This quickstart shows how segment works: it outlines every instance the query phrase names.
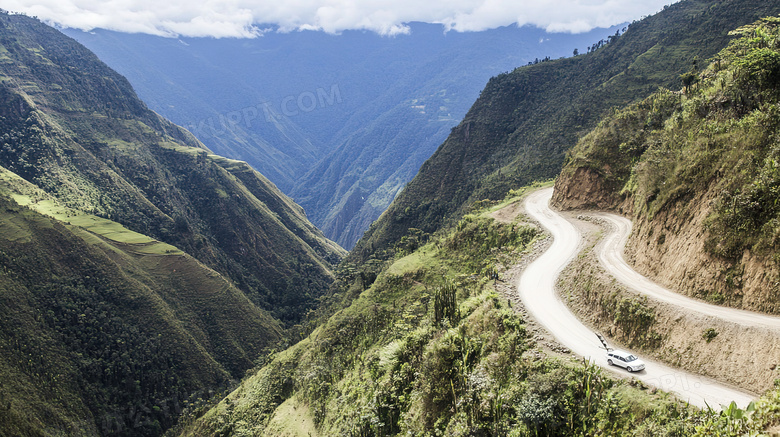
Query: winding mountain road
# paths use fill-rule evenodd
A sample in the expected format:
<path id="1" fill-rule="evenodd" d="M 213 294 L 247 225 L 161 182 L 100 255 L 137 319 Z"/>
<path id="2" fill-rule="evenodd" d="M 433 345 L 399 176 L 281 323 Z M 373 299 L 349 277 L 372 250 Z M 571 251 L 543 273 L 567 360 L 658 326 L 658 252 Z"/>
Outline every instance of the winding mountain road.
<path id="1" fill-rule="evenodd" d="M 518 290 L 528 312 L 562 344 L 575 353 L 613 372 L 624 375 L 627 371 L 607 365 L 604 350 L 593 331 L 578 320 L 562 301 L 555 289 L 555 283 L 559 275 L 578 253 L 583 238 L 575 226 L 548 206 L 554 189 L 548 188 L 530 194 L 525 201 L 526 212 L 552 234 L 553 242 L 546 252 L 528 266 L 519 279 Z M 740 323 L 749 323 L 743 318 L 749 315 L 750 323 L 769 324 L 773 327 L 778 327 L 778 318 L 710 305 L 681 296 L 664 289 L 631 269 L 622 258 L 622 250 L 631 230 L 630 221 L 610 214 L 599 213 L 598 215 L 614 223 L 616 232 L 610 232 L 599 256 L 609 273 L 628 286 L 659 300 L 688 308 L 693 304 L 693 310 Z M 753 396 L 705 377 L 667 366 L 659 362 L 642 357 L 647 364 L 646 369 L 631 375 L 651 386 L 676 394 L 679 398 L 701 408 L 726 406 L 732 401 L 743 407 L 753 400 Z"/>
<path id="2" fill-rule="evenodd" d="M 614 230 L 607 235 L 598 253 L 599 260 L 608 270 L 613 277 L 623 284 L 648 296 L 653 299 L 670 304 L 683 307 L 690 311 L 717 318 L 745 326 L 767 327 L 771 329 L 780 329 L 780 318 L 774 316 L 743 310 L 714 305 L 673 292 L 653 282 L 632 269 L 623 258 L 623 250 L 631 233 L 632 225 L 631 221 L 624 217 L 607 213 L 592 213 L 593 216 L 602 218 L 610 223 Z"/>

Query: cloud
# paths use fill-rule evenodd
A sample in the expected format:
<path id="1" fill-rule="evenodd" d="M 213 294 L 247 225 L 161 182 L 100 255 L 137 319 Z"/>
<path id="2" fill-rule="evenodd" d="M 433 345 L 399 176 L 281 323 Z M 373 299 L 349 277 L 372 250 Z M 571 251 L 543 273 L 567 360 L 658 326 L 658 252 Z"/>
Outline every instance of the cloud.
<path id="1" fill-rule="evenodd" d="M 606 27 L 654 13 L 673 0 L 422 0 L 201 0 L 0 0 L 0 8 L 35 16 L 49 23 L 88 31 L 97 28 L 133 33 L 144 33 L 166 36 L 251 38 L 261 35 L 270 25 L 280 31 L 315 30 L 336 33 L 351 29 L 369 30 L 384 35 L 408 33 L 409 29 L 404 23 L 415 22 L 441 23 L 446 30 L 465 31 L 478 31 L 509 25 L 533 25 L 551 32 L 584 32 L 597 27 Z"/>

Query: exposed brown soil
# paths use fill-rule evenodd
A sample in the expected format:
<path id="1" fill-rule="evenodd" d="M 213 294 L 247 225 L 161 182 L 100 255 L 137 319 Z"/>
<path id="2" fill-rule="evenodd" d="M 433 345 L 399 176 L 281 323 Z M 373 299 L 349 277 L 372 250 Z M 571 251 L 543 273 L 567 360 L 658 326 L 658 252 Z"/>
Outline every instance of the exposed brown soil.
<path id="1" fill-rule="evenodd" d="M 746 251 L 742 259 L 735 264 L 709 255 L 704 246 L 707 236 L 705 226 L 713 196 L 706 194 L 690 200 L 689 205 L 700 205 L 695 208 L 685 208 L 681 205 L 658 213 L 651 221 L 641 216 L 635 220 L 634 231 L 626 251 L 626 259 L 636 270 L 669 288 L 690 296 L 702 298 L 719 304 L 773 314 L 780 314 L 780 280 L 776 263 L 768 259 Z"/>
<path id="2" fill-rule="evenodd" d="M 718 195 L 715 188 L 703 191 L 691 199 L 674 203 L 648 218 L 646 214 L 634 213 L 634 198 L 622 196 L 606 185 L 604 178 L 598 171 L 585 167 L 580 167 L 571 172 L 563 172 L 556 182 L 552 204 L 563 210 L 576 210 L 586 208 L 610 210 L 632 217 L 634 224 L 634 230 L 626 250 L 626 259 L 637 271 L 666 287 L 688 296 L 702 298 L 717 304 L 772 314 L 780 314 L 780 268 L 771 254 L 756 254 L 746 250 L 741 259 L 735 262 L 713 256 L 704 247 L 708 236 L 706 222 L 710 214 L 712 202 Z"/>
<path id="3" fill-rule="evenodd" d="M 491 217 L 497 221 L 501 223 L 510 223 L 514 222 L 523 211 L 523 204 L 522 200 L 519 200 L 505 207 L 491 213 Z"/>
<path id="4" fill-rule="evenodd" d="M 614 209 L 619 202 L 620 197 L 607 188 L 603 177 L 598 171 L 587 167 L 579 167 L 570 174 L 563 171 L 556 181 L 553 196 L 551 203 L 557 207 L 564 210 L 592 208 L 597 209 Z"/>
<path id="5" fill-rule="evenodd" d="M 681 308 L 643 299 L 616 282 L 601 266 L 593 249 L 604 231 L 599 219 L 592 219 L 577 212 L 567 212 L 585 237 L 585 248 L 581 254 L 562 274 L 559 283 L 561 292 L 572 311 L 587 325 L 604 334 L 612 345 L 641 350 L 645 354 L 673 366 L 714 379 L 757 394 L 772 388 L 774 380 L 780 377 L 780 332 L 759 328 L 749 328 L 688 312 Z M 528 321 L 529 330 L 546 355 L 570 357 L 569 350 L 558 344 L 550 334 L 531 320 L 518 296 L 516 284 L 524 268 L 547 249 L 552 240 L 545 239 L 537 242 L 531 253 L 523 258 L 523 262 L 501 271 L 502 280 L 496 283 L 496 289 L 512 302 L 512 307 Z M 631 332 L 626 323 L 616 322 L 614 303 L 621 300 L 637 300 L 653 314 L 652 323 L 646 328 L 654 334 L 646 337 L 643 332 Z M 493 213 L 495 219 L 509 223 L 524 212 L 521 201 Z M 718 333 L 709 340 L 704 336 L 706 332 Z M 530 351 L 541 357 L 542 350 Z"/>
<path id="6" fill-rule="evenodd" d="M 587 324 L 602 332 L 620 345 L 631 347 L 670 365 L 724 382 L 754 393 L 761 393 L 772 388 L 774 380 L 780 377 L 780 331 L 754 327 L 746 327 L 689 312 L 682 308 L 644 299 L 615 281 L 601 266 L 593 249 L 603 231 L 598 220 L 573 220 L 586 237 L 586 249 L 563 273 L 559 282 L 559 286 L 571 309 Z M 650 325 L 633 331 L 631 321 L 621 320 L 617 315 L 616 304 L 624 300 L 638 302 L 653 315 Z M 707 331 L 713 337 L 708 341 L 706 335 Z M 578 213 L 569 212 L 571 219 Z"/>

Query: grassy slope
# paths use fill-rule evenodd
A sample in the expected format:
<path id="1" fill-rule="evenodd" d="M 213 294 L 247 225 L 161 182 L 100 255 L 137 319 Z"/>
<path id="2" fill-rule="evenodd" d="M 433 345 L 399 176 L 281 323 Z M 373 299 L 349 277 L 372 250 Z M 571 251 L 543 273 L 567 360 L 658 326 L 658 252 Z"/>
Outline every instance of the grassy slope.
<path id="1" fill-rule="evenodd" d="M 256 303 L 287 323 L 295 323 L 332 281 L 331 268 L 345 252 L 320 234 L 295 204 L 267 180 L 242 163 L 221 158 L 210 153 L 187 132 L 163 120 L 143 106 L 125 80 L 103 64 L 85 48 L 51 28 L 25 16 L 2 16 L 3 34 L 0 62 L 5 77 L 1 89 L 3 139 L 0 149 L 0 164 L 56 197 L 66 206 L 116 221 L 129 229 L 179 247 L 230 278 Z"/>
<path id="2" fill-rule="evenodd" d="M 282 337 L 279 324 L 250 301 L 225 278 L 174 247 L 151 240 L 145 241 L 116 223 L 100 220 L 100 226 L 81 228 L 44 216 L 10 199 L 29 199 L 29 193 L 39 191 L 16 178 L 14 185 L 4 183 L 0 193 L 2 231 L 0 241 L 2 303 L 0 307 L 0 346 L 2 350 L 0 398 L 4 399 L 0 433 L 11 435 L 36 435 L 66 431 L 94 435 L 112 431 L 117 434 L 154 435 L 173 424 L 189 396 L 206 397 L 207 391 L 225 387 L 251 365 L 261 351 Z M 70 210 L 67 220 L 82 224 L 91 217 Z M 41 202 L 46 208 L 55 202 Z M 12 178 L 5 172 L 4 181 Z"/>
<path id="3" fill-rule="evenodd" d="M 594 127 L 607 110 L 645 97 L 660 87 L 678 86 L 680 74 L 688 70 L 694 58 L 707 59 L 726 46 L 728 30 L 753 21 L 763 16 L 780 13 L 780 6 L 773 2 L 753 0 L 724 1 L 708 0 L 686 0 L 673 5 L 658 14 L 632 24 L 626 33 L 608 45 L 590 54 L 524 67 L 491 79 L 462 122 L 429 160 L 356 246 L 349 257 L 355 261 L 364 260 L 379 250 L 389 248 L 412 228 L 432 233 L 444 223 L 453 222 L 473 201 L 485 198 L 501 198 L 510 188 L 556 176 L 561 168 L 565 152 L 574 145 L 581 134 Z"/>
<path id="4" fill-rule="evenodd" d="M 758 30 L 751 28 L 718 55 L 717 60 L 702 71 L 696 84 L 683 92 L 660 91 L 642 102 L 622 110 L 605 120 L 573 149 L 557 185 L 556 202 L 567 207 L 595 205 L 614 208 L 621 207 L 634 216 L 638 224 L 636 235 L 645 252 L 663 254 L 678 244 L 678 235 L 698 234 L 703 242 L 693 255 L 684 259 L 689 271 L 697 271 L 702 279 L 694 289 L 682 283 L 684 290 L 716 302 L 776 313 L 780 310 L 780 296 L 777 258 L 780 212 L 777 206 L 777 193 L 780 180 L 777 163 L 780 152 L 777 136 L 780 126 L 778 110 L 780 78 L 780 25 L 777 20 L 765 22 Z M 591 188 L 586 195 L 582 187 Z"/>
<path id="5" fill-rule="evenodd" d="M 418 435 L 422 436 L 509 435 L 614 435 L 619 436 L 694 435 L 712 435 L 713 430 L 725 430 L 720 415 L 697 412 L 660 393 L 651 393 L 634 384 L 610 379 L 596 367 L 558 358 L 547 358 L 526 330 L 525 322 L 495 290 L 490 275 L 500 265 L 516 263 L 525 256 L 539 232 L 520 223 L 499 224 L 489 217 L 492 211 L 519 199 L 513 198 L 498 206 L 473 212 L 417 250 L 389 261 L 385 271 L 347 308 L 335 314 L 304 340 L 279 354 L 220 403 L 180 431 L 183 436 L 222 435 L 297 435 L 298 423 L 314 424 L 319 435 Z M 761 402 L 750 426 L 762 429 L 777 420 L 778 393 L 772 392 Z M 451 307 L 440 297 L 449 285 L 456 295 Z M 745 423 L 738 423 L 734 429 L 747 430 Z"/>

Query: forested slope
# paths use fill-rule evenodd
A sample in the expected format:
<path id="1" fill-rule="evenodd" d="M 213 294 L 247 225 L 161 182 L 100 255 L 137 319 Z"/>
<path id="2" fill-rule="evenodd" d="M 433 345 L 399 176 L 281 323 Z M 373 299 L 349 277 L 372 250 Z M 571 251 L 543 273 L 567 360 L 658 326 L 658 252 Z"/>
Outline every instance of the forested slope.
<path id="1" fill-rule="evenodd" d="M 4 169 L 0 191 L 0 264 L 4 268 L 0 277 L 0 372 L 3 382 L 0 386 L 0 433 L 7 435 L 40 435 L 66 431 L 75 435 L 157 435 L 175 422 L 186 404 L 230 387 L 231 381 L 242 376 L 264 349 L 280 340 L 283 332 L 278 322 L 247 299 L 245 295 L 222 276 L 176 248 L 129 231 L 118 224 L 56 206 L 47 195 Z M 44 216 L 34 208 L 59 216 L 60 220 Z M 83 226 L 66 224 L 73 221 Z"/>

